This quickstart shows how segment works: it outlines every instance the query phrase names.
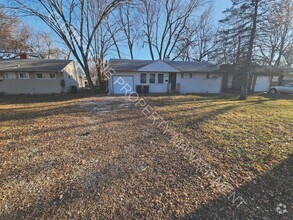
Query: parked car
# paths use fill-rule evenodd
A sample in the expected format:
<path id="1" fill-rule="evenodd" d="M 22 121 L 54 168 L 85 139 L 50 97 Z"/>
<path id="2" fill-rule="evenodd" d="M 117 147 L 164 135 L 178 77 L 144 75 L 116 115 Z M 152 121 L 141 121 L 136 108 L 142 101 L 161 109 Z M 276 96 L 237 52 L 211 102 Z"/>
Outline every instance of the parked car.
<path id="1" fill-rule="evenodd" d="M 275 86 L 270 88 L 269 92 L 272 93 L 286 93 L 293 94 L 293 82 L 286 85 L 282 86 Z"/>

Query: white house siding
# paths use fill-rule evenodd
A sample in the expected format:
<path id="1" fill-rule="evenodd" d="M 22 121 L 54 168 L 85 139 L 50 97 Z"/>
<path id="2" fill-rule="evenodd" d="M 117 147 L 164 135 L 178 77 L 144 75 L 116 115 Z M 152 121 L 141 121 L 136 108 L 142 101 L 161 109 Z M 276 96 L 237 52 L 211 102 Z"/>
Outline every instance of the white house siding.
<path id="1" fill-rule="evenodd" d="M 179 72 L 179 70 L 178 70 L 164 62 L 160 60 L 159 60 L 157 61 L 156 61 L 139 69 L 138 70 L 138 71 L 145 72 Z"/>
<path id="2" fill-rule="evenodd" d="M 70 92 L 72 86 L 81 87 L 84 85 L 82 83 L 80 86 L 80 79 L 74 62 L 71 62 L 70 64 L 66 66 L 63 70 L 64 73 L 65 87 L 66 92 Z"/>
<path id="3" fill-rule="evenodd" d="M 154 84 L 150 84 L 149 81 L 150 77 L 150 73 L 142 72 L 126 73 L 128 72 L 119 72 L 114 75 L 111 76 L 109 82 L 109 90 L 111 94 L 115 94 L 114 91 L 114 85 L 115 81 L 113 79 L 114 76 L 116 80 L 117 75 L 119 78 L 119 76 L 123 77 L 124 76 L 133 76 L 133 79 L 134 91 L 136 91 L 136 86 L 138 85 L 142 85 L 141 81 L 140 80 L 141 73 L 146 73 L 147 75 L 147 82 L 144 84 L 149 85 L 149 92 L 152 93 L 167 93 L 168 83 L 168 81 L 165 81 L 169 79 L 169 74 L 167 73 L 155 73 L 156 75 L 156 81 Z M 158 74 L 164 74 L 164 82 L 161 84 L 158 83 Z"/>
<path id="4" fill-rule="evenodd" d="M 62 77 L 63 79 L 63 74 L 61 73 L 56 73 L 56 79 L 36 79 L 36 73 L 29 73 L 29 79 L 20 79 L 18 78 L 18 74 L 16 72 L 16 79 L 5 79 L 4 74 L 5 73 L 0 73 L 0 79 L 2 79 L 2 81 L 0 81 L 0 92 L 10 94 L 45 94 L 60 93 L 62 89 L 60 84 Z"/>
<path id="5" fill-rule="evenodd" d="M 213 78 L 211 79 L 207 78 L 207 74 L 203 73 L 194 73 L 192 74 L 192 78 L 181 78 L 181 73 L 177 73 L 177 81 L 180 85 L 180 93 L 219 93 L 221 92 L 222 84 L 222 76 L 216 77 L 218 78 Z"/>

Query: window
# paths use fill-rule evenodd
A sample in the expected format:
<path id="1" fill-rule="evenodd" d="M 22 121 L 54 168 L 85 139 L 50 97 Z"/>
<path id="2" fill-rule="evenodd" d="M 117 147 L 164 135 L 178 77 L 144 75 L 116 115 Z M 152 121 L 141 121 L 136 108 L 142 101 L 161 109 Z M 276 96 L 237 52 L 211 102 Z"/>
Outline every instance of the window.
<path id="1" fill-rule="evenodd" d="M 160 84 L 164 83 L 164 74 L 158 74 L 158 83 Z"/>
<path id="2" fill-rule="evenodd" d="M 293 76 L 284 76 L 283 80 L 293 80 Z"/>
<path id="3" fill-rule="evenodd" d="M 20 79 L 29 79 L 30 77 L 29 78 L 29 73 L 19 72 L 21 73 L 18 73 L 19 80 Z"/>
<path id="4" fill-rule="evenodd" d="M 56 74 L 54 73 L 36 73 L 36 78 L 39 79 L 56 79 Z"/>
<path id="5" fill-rule="evenodd" d="M 50 79 L 56 79 L 56 74 L 54 73 L 50 73 L 49 76 Z"/>
<path id="6" fill-rule="evenodd" d="M 149 83 L 150 83 L 154 84 L 155 82 L 156 74 L 150 74 L 150 76 Z"/>
<path id="7" fill-rule="evenodd" d="M 272 78 L 272 82 L 278 82 L 279 80 L 279 76 L 273 76 Z"/>
<path id="8" fill-rule="evenodd" d="M 37 79 L 43 79 L 44 78 L 42 73 L 37 73 L 36 76 Z"/>
<path id="9" fill-rule="evenodd" d="M 5 73 L 5 79 L 16 79 L 16 74 L 13 72 L 7 72 L 9 73 Z"/>
<path id="10" fill-rule="evenodd" d="M 141 83 L 142 84 L 146 84 L 147 83 L 146 79 L 147 81 L 146 77 L 146 73 L 141 73 L 141 81 L 140 79 Z"/>
<path id="11" fill-rule="evenodd" d="M 218 78 L 218 75 L 216 74 L 207 74 L 207 79 L 213 79 Z"/>
<path id="12" fill-rule="evenodd" d="M 192 73 L 190 74 L 186 73 L 182 73 L 181 76 L 181 78 L 187 79 L 188 78 L 192 78 Z"/>

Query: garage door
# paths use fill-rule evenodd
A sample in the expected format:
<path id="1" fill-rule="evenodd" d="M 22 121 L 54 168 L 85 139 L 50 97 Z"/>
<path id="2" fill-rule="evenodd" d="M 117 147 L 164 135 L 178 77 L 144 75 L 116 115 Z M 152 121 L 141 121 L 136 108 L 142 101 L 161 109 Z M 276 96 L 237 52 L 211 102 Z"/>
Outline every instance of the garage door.
<path id="1" fill-rule="evenodd" d="M 114 94 L 123 94 L 127 93 L 128 94 L 132 92 L 133 92 L 133 76 L 114 76 L 113 79 L 113 84 Z"/>
<path id="2" fill-rule="evenodd" d="M 270 77 L 268 76 L 258 76 L 256 80 L 256 82 L 254 90 L 255 92 L 259 92 L 268 91 L 270 86 Z"/>

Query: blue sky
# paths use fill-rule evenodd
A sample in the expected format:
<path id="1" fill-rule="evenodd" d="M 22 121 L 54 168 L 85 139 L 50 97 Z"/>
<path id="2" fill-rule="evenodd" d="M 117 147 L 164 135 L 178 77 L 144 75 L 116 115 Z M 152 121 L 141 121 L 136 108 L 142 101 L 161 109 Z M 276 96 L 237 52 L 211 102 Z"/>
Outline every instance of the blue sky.
<path id="1" fill-rule="evenodd" d="M 222 11 L 231 6 L 231 0 L 212 0 L 214 21 L 216 24 L 218 20 L 222 18 Z M 51 30 L 41 21 L 40 22 L 37 18 L 29 17 L 25 17 L 27 18 L 23 18 L 23 20 L 36 30 L 39 31 L 43 31 L 48 32 L 53 34 Z M 147 50 L 143 49 L 140 45 L 136 45 L 134 52 L 135 57 L 138 59 L 150 59 L 150 57 Z M 128 54 L 126 48 L 125 51 L 123 49 L 122 52 L 123 58 L 127 58 Z M 10 0 L 0 0 L 0 4 L 4 4 L 4 5 Z M 108 58 L 117 58 L 115 53 L 111 54 L 110 54 Z M 56 40 L 59 41 L 59 40 L 56 36 Z"/>
<path id="2" fill-rule="evenodd" d="M 222 18 L 223 15 L 222 12 L 223 11 L 228 8 L 232 6 L 231 0 L 213 0 L 213 4 L 212 2 L 213 8 L 213 19 L 216 25 L 218 21 L 219 20 Z M 137 59 L 150 59 L 150 54 L 149 56 L 148 51 L 144 50 L 140 47 L 137 46 L 135 49 L 134 54 Z M 112 58 L 116 58 L 114 53 L 114 55 L 110 57 Z M 127 56 L 127 51 L 125 53 Z"/>

